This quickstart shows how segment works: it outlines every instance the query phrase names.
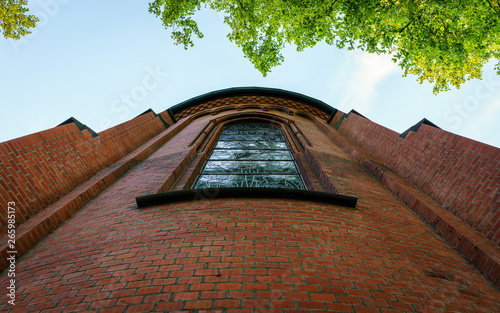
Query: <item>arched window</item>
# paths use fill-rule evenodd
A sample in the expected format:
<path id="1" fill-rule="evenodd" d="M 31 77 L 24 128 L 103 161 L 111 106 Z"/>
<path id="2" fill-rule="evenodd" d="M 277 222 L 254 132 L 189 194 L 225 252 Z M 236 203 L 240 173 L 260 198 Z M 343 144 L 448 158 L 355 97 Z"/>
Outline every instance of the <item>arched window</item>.
<path id="1" fill-rule="evenodd" d="M 269 124 L 259 123 L 243 123 L 225 127 L 216 145 L 199 176 L 193 188 L 238 187 L 262 187 L 279 188 L 306 189 L 281 130 L 277 127 Z"/>

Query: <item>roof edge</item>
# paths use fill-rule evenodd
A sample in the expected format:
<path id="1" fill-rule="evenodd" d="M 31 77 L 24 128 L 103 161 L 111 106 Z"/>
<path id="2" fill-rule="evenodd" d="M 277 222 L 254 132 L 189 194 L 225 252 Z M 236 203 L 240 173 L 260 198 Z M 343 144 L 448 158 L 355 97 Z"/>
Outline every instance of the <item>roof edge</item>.
<path id="1" fill-rule="evenodd" d="M 68 119 L 56 126 L 62 126 L 67 124 L 74 123 L 78 129 L 82 132 L 85 130 L 87 130 L 91 135 L 94 138 L 98 137 L 99 135 L 89 127 L 86 125 L 82 123 L 75 118 L 73 117 L 68 118 Z"/>
<path id="2" fill-rule="evenodd" d="M 233 87 L 214 91 L 203 94 L 189 99 L 171 107 L 169 110 L 174 114 L 175 114 L 188 107 L 197 104 L 197 103 L 209 101 L 215 99 L 233 96 L 237 96 L 249 94 L 256 94 L 286 98 L 300 101 L 308 103 L 324 111 L 329 114 L 332 114 L 336 109 L 322 101 L 299 93 L 276 88 L 252 86 L 254 87 Z"/>
<path id="3" fill-rule="evenodd" d="M 427 119 L 425 118 L 423 118 L 423 119 L 414 125 L 412 126 L 404 132 L 400 134 L 399 138 L 405 139 L 410 132 L 417 132 L 418 130 L 423 124 L 440 129 L 441 128 Z"/>

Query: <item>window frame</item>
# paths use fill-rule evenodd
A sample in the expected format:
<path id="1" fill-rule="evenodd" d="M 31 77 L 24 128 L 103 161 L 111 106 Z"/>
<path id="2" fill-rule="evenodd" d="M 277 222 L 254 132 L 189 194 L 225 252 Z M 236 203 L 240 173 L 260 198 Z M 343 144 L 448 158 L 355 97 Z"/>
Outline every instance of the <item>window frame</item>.
<path id="1" fill-rule="evenodd" d="M 290 144 L 282 125 L 260 120 L 241 120 L 230 123 L 224 123 L 213 142 L 212 146 L 202 167 L 192 185 L 192 189 L 207 188 L 223 188 L 234 187 L 245 188 L 254 187 L 277 188 L 282 188 L 302 190 L 309 190 L 295 159 L 295 154 Z M 285 148 L 279 148 L 269 149 L 263 148 L 218 148 L 220 142 L 239 142 L 236 140 L 221 140 L 224 136 L 231 137 L 231 135 L 223 132 L 242 125 L 267 125 L 268 129 L 275 129 L 276 137 L 281 137 L 280 142 L 284 142 Z M 285 152 L 288 156 L 287 160 L 275 159 L 254 159 L 250 158 L 241 160 L 237 159 L 221 159 L 213 158 L 218 151 L 257 151 L 257 154 L 263 151 L 276 151 Z M 270 164 L 281 162 L 288 162 L 293 168 L 293 173 L 288 173 L 284 174 L 278 170 L 259 173 L 244 172 L 240 173 L 231 173 L 231 171 L 240 170 L 243 168 L 238 166 L 239 161 L 242 164 L 249 164 L 259 162 L 266 162 Z M 232 183 L 243 185 L 210 186 L 204 185 L 200 183 L 200 178 L 209 176 L 219 176 L 228 178 L 233 175 Z M 228 173 L 218 172 L 214 174 L 206 171 L 207 165 L 214 162 L 218 162 L 222 163 L 227 162 L 235 164 L 227 167 L 231 168 Z M 271 176 L 283 178 L 283 176 L 287 176 L 297 178 L 291 181 L 285 180 L 278 182 L 271 182 L 271 186 L 267 185 L 263 186 L 254 180 L 258 177 L 265 181 L 265 177 L 271 177 Z M 269 135 L 258 135 L 259 132 L 265 132 L 265 129 L 260 129 L 256 128 L 257 133 L 247 135 L 264 138 Z M 244 139 L 249 142 L 255 141 L 255 145 L 258 146 L 258 142 L 269 142 L 268 140 L 260 139 L 254 139 L 252 140 Z M 246 177 L 252 177 L 251 185 L 242 186 L 248 183 Z M 238 131 L 245 132 L 244 127 Z M 234 137 L 242 136 L 235 134 Z M 242 176 L 246 179 L 241 180 Z M 231 152 L 226 155 L 231 155 Z"/>

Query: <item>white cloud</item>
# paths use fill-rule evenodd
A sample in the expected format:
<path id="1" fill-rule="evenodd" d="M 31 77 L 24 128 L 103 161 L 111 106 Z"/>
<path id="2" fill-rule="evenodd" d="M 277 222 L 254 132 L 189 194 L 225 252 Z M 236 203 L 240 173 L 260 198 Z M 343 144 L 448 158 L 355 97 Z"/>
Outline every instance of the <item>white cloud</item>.
<path id="1" fill-rule="evenodd" d="M 351 70 L 348 69 L 347 79 L 345 83 L 342 99 L 340 102 L 340 109 L 345 110 L 355 109 L 361 113 L 367 113 L 376 94 L 376 87 L 382 80 L 398 69 L 397 65 L 392 61 L 390 55 L 379 55 L 363 52 L 361 53 L 347 53 L 346 57 L 348 61 L 344 66 L 348 66 Z"/>
<path id="2" fill-rule="evenodd" d="M 481 107 L 478 111 L 481 113 L 475 116 L 473 111 L 472 118 L 468 124 L 467 122 L 467 127 L 466 131 L 469 137 L 474 139 L 477 138 L 481 138 L 486 135 L 486 133 L 490 132 L 492 127 L 499 124 L 500 108 L 500 100 L 498 98 L 490 100 L 488 104 L 484 105 L 484 109 Z"/>

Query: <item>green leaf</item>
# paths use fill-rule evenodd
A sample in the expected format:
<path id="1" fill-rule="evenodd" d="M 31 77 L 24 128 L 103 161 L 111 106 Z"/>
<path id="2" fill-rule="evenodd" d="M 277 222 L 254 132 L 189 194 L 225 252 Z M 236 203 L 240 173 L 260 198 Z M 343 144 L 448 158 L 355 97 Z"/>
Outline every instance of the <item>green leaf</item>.
<path id="1" fill-rule="evenodd" d="M 405 75 L 415 75 L 420 83 L 427 81 L 434 84 L 434 93 L 448 90 L 453 86 L 458 88 L 469 79 L 481 78 L 483 66 L 493 58 L 499 59 L 500 9 L 498 1 L 424 0 L 411 1 L 389 0 L 332 0 L 328 1 L 310 0 L 290 0 L 286 1 L 272 0 L 157 0 L 150 3 L 149 11 L 162 19 L 164 26 L 172 29 L 172 39 L 186 48 L 193 46 L 192 36 L 202 37 L 203 35 L 191 17 L 202 5 L 223 13 L 225 17 L 224 21 L 231 29 L 228 38 L 239 46 L 245 55 L 264 76 L 284 61 L 281 51 L 286 44 L 294 44 L 299 52 L 322 41 L 339 48 L 358 49 L 372 53 L 389 53 L 403 70 Z M 500 73 L 500 64 L 495 67 Z"/>
<path id="2" fill-rule="evenodd" d="M 26 0 L 8 0 L 0 2 L 0 30 L 5 38 L 10 38 L 18 40 L 22 36 L 32 33 L 29 29 L 35 27 L 39 19 L 33 15 L 25 14 L 28 12 L 28 8 L 26 8 L 27 2 Z"/>

